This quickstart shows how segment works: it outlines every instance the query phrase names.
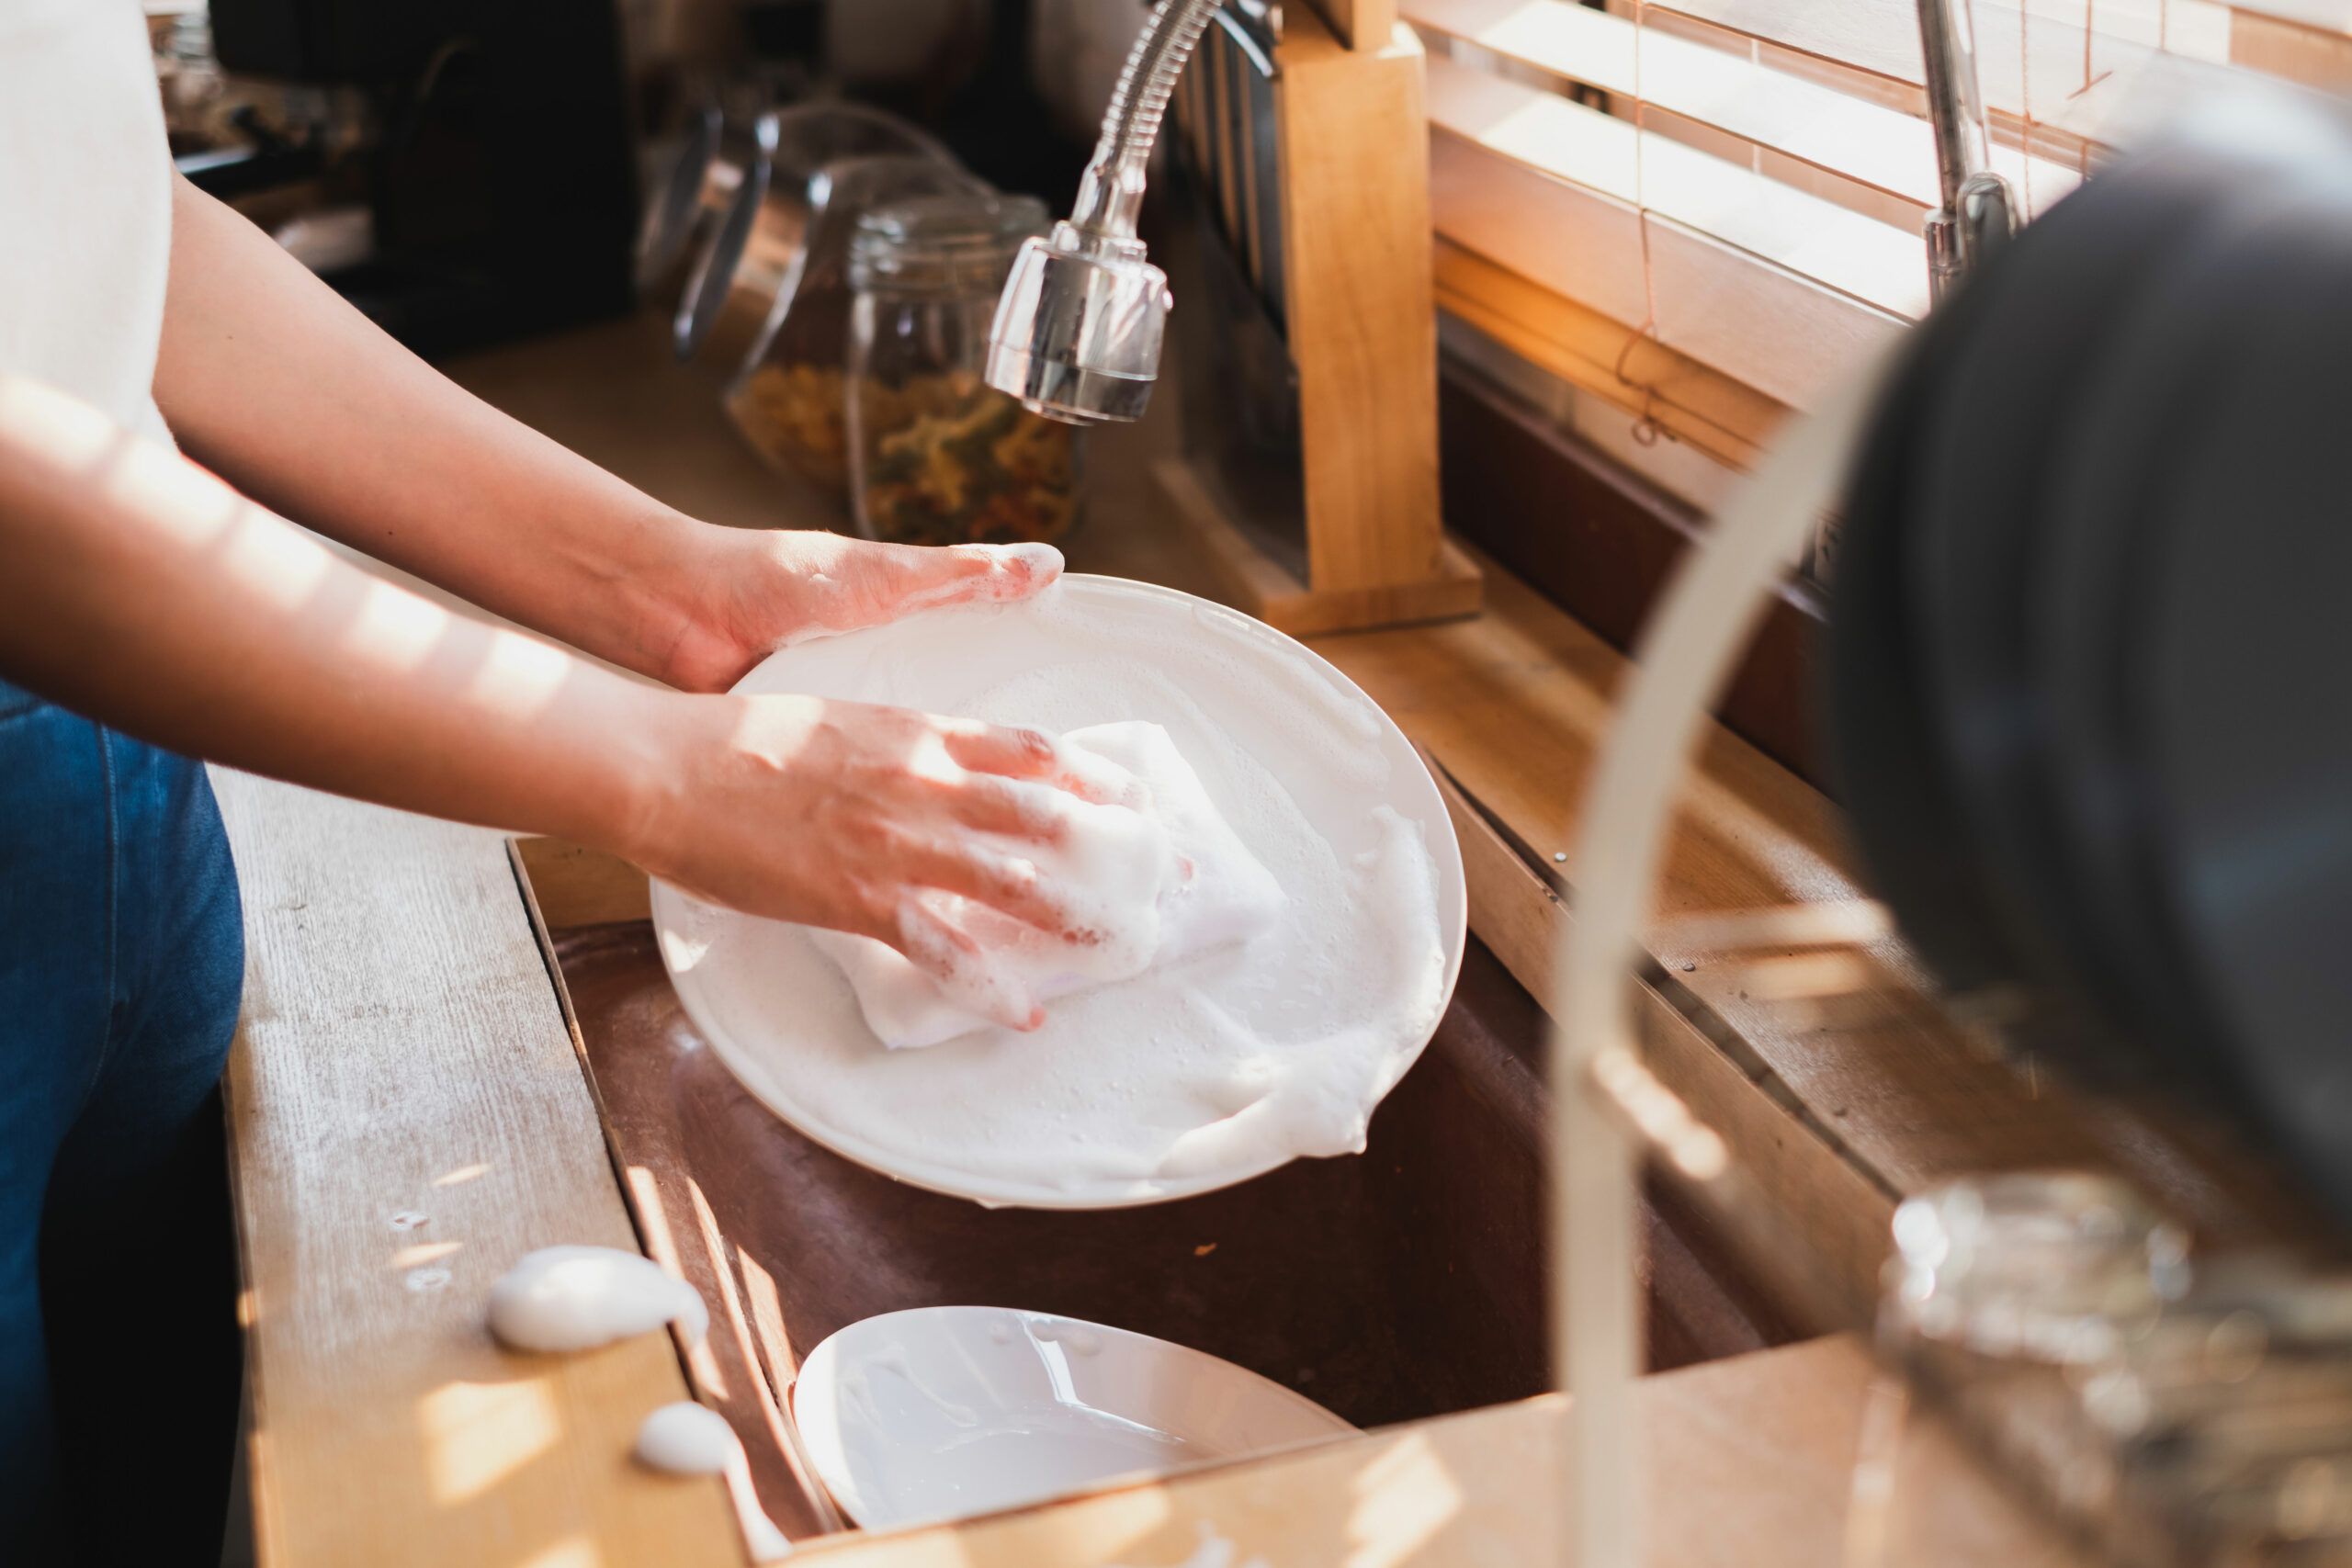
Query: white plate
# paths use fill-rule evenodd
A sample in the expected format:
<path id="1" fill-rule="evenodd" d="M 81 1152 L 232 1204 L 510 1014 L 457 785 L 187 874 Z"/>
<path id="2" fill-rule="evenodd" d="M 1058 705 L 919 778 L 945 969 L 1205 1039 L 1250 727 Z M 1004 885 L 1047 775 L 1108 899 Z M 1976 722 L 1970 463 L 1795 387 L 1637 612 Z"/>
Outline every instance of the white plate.
<path id="1" fill-rule="evenodd" d="M 1164 1472 L 1352 1434 L 1356 1428 L 1305 1397 L 1221 1359 L 1150 1337 L 1051 1314 L 988 1307 L 930 1307 L 884 1314 L 853 1324 L 822 1342 L 803 1364 L 793 1393 L 794 1416 L 807 1456 L 843 1512 L 864 1528 L 877 1529 L 966 1517 L 1067 1495 L 1114 1477 Z"/>
<path id="2" fill-rule="evenodd" d="M 1180 990 L 1181 1019 L 1153 1013 L 1151 1046 L 1123 1082 L 1102 1071 L 1103 1040 L 1134 1044 L 1135 998 L 1119 986 L 1055 1002 L 1039 1035 L 989 1031 L 920 1051 L 888 1051 L 866 1031 L 842 978 L 797 926 L 734 915 L 654 883 L 650 906 L 665 964 L 687 1013 L 738 1079 L 780 1118 L 834 1152 L 902 1181 L 989 1204 L 1062 1209 L 1116 1207 L 1195 1195 L 1251 1179 L 1305 1152 L 1340 1153 L 1363 1133 L 1350 1108 L 1378 1100 L 1417 1059 L 1454 987 L 1466 931 L 1466 893 L 1456 840 L 1436 784 L 1404 735 L 1358 687 L 1306 647 L 1247 616 L 1175 590 L 1074 574 L 1049 592 L 1050 605 L 963 607 L 786 649 L 763 661 L 736 689 L 899 705 L 1066 731 L 1099 722 L 1145 718 L 1166 726 L 1236 829 L 1281 880 L 1289 855 L 1323 927 L 1291 921 L 1265 940 L 1162 976 L 1163 990 Z M 1311 1075 L 1340 1063 L 1329 1091 L 1261 1108 L 1233 1078 L 1214 1074 L 1217 1009 L 1266 1027 L 1266 1038 L 1319 1041 L 1323 1031 L 1367 1025 L 1394 1041 L 1385 1054 L 1258 1053 L 1275 1071 Z M 1437 898 L 1433 929 L 1385 916 L 1378 884 L 1332 880 L 1386 842 L 1396 816 L 1419 832 Z M 1410 1006 L 1368 989 L 1303 1002 L 1299 975 L 1329 974 L 1329 953 L 1378 953 L 1381 972 L 1410 980 Z M 1335 1106 L 1331 1122 L 1295 1136 L 1292 1105 Z"/>

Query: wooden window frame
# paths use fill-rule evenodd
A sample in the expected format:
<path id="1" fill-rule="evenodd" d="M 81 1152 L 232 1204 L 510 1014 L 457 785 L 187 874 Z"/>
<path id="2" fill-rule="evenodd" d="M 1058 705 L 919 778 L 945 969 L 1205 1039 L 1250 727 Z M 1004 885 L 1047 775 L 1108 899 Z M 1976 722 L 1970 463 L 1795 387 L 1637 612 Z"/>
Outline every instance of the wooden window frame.
<path id="1" fill-rule="evenodd" d="M 1703 515 L 1542 414 L 1474 367 L 1449 356 L 1441 367 L 1440 417 L 1442 500 L 1447 525 L 1620 651 L 1630 649 L 1676 562 L 1709 525 Z M 1818 646 L 1826 604 L 1817 590 L 1792 581 L 1780 588 L 1718 713 L 1725 726 L 1826 794 L 1834 794 L 1812 722 Z"/>

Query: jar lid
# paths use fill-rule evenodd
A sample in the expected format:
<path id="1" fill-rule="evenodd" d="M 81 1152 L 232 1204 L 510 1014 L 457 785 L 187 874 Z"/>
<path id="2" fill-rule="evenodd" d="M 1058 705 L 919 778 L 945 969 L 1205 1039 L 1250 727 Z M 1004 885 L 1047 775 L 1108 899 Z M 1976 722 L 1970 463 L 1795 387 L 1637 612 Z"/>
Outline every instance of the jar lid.
<path id="1" fill-rule="evenodd" d="M 1001 286 L 1023 241 L 1046 231 L 1049 220 L 1045 205 L 1036 197 L 983 193 L 945 193 L 907 198 L 876 208 L 860 216 L 850 249 L 851 281 L 854 288 L 947 287 L 989 291 Z"/>

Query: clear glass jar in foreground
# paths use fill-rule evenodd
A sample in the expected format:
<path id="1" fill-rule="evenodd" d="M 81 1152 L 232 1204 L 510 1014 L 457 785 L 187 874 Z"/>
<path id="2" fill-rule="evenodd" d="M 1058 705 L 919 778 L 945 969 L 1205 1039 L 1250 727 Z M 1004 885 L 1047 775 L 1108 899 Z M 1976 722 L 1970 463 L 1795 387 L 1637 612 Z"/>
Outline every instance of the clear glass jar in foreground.
<path id="1" fill-rule="evenodd" d="M 1035 198 L 953 195 L 915 199 L 876 209 L 862 217 L 850 251 L 853 305 L 848 357 L 848 411 L 854 506 L 859 530 L 869 537 L 893 542 L 936 544 L 1055 541 L 1066 536 L 1078 519 L 1079 431 L 1035 414 L 985 384 L 982 370 L 998 296 L 1021 241 L 1047 228 L 1047 213 Z"/>

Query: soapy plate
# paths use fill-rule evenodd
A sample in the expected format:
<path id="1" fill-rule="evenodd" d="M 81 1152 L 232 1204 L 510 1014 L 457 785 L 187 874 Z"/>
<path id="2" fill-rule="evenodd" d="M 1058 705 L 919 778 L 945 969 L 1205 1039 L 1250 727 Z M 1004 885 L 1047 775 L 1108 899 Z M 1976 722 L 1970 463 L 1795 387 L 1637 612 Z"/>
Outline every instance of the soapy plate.
<path id="1" fill-rule="evenodd" d="M 808 1458 L 844 1514 L 869 1530 L 966 1517 L 1065 1495 L 1110 1479 L 1224 1461 L 1352 1434 L 1357 1429 L 1318 1404 L 1228 1361 L 1152 1337 L 1043 1313 L 967 1306 L 912 1309 L 864 1319 L 826 1338 L 805 1360 L 793 1391 L 794 1417 Z"/>
<path id="2" fill-rule="evenodd" d="M 1258 1133 L 1287 1113 L 1243 1117 L 1250 1089 L 1162 1082 L 1210 1050 L 1220 1018 L 1272 1018 L 1309 1033 L 1323 1019 L 1389 1032 L 1336 1097 L 1306 1086 L 1296 1104 L 1377 1102 L 1419 1056 L 1454 988 L 1466 934 L 1466 892 L 1455 835 L 1433 780 L 1404 735 L 1358 687 L 1304 645 L 1227 607 L 1155 584 L 1070 574 L 1037 605 L 961 607 L 786 649 L 762 662 L 736 688 L 905 705 L 1063 730 L 1128 717 L 1164 724 L 1228 814 L 1267 805 L 1315 827 L 1329 864 L 1358 871 L 1339 896 L 1322 883 L 1299 915 L 1354 923 L 1314 952 L 1281 953 L 1263 942 L 1167 976 L 1176 1007 L 1147 1012 L 1116 986 L 1050 1005 L 1047 1030 L 1035 1036 L 995 1031 L 918 1051 L 886 1051 L 865 1028 L 840 976 L 799 928 L 718 909 L 655 881 L 650 908 L 663 960 L 685 1011 L 734 1076 L 775 1114 L 832 1152 L 909 1184 L 995 1206 L 1092 1210 L 1185 1198 L 1246 1181 L 1306 1152 L 1339 1152 L 1351 1129 L 1340 1125 L 1306 1151 Z M 1385 907 L 1388 886 L 1361 874 L 1401 832 L 1425 849 L 1434 919 L 1402 922 Z M 1388 1007 L 1360 987 L 1330 987 L 1331 965 L 1368 951 L 1413 976 L 1411 1006 Z M 1183 1155 L 1141 1169 L 1125 1152 L 1163 1134 Z M 1283 849 L 1260 812 L 1259 858 Z M 1096 1070 L 1124 1047 L 1132 1071 Z M 1083 657 L 1072 657 L 1071 626 L 1085 629 Z M 1062 1159 L 1057 1137 L 1080 1152 Z"/>

